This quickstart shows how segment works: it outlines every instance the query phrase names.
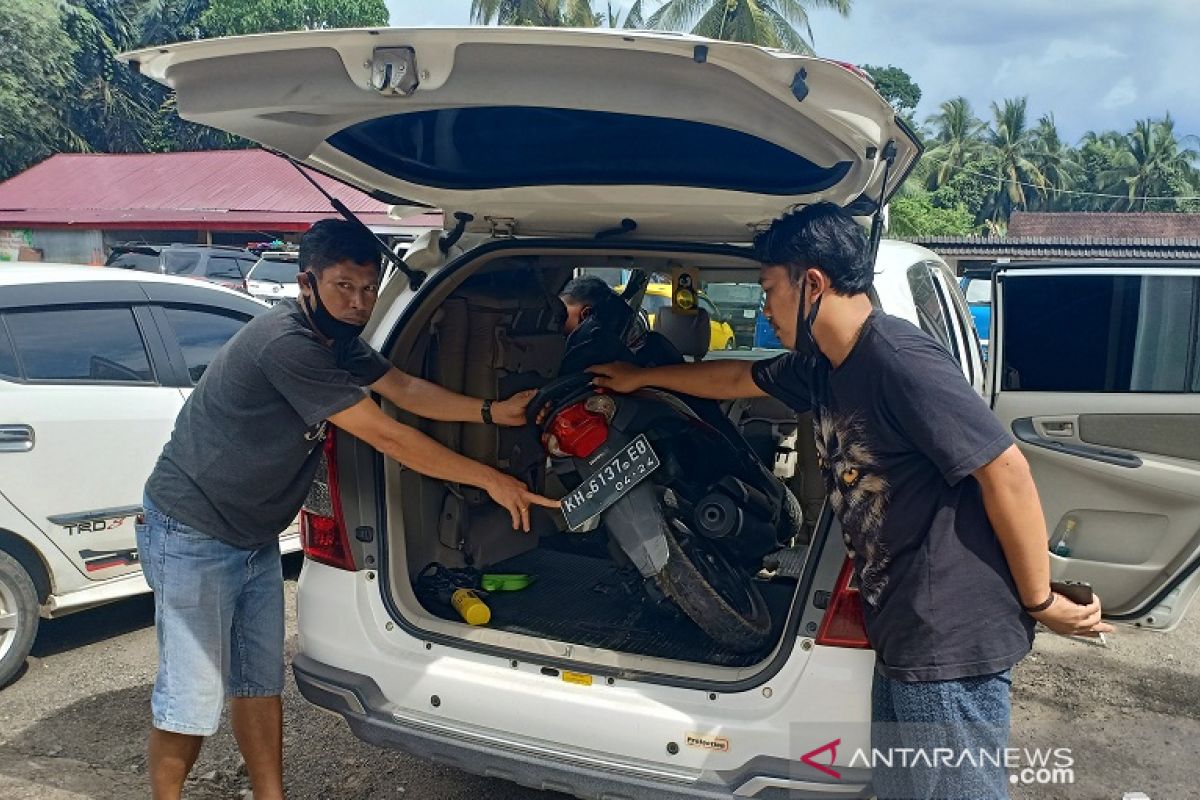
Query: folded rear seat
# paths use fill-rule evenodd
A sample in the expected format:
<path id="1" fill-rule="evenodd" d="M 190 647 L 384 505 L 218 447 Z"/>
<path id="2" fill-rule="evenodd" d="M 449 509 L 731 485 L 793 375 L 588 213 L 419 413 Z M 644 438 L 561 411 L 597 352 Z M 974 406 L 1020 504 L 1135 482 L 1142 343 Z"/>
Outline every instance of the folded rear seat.
<path id="1" fill-rule="evenodd" d="M 472 277 L 450 295 L 431 319 L 424 361 L 424 377 L 454 391 L 480 398 L 504 399 L 521 390 L 539 387 L 556 375 L 566 344 L 561 330 L 567 313 L 553 290 L 547 290 L 538 277 L 550 279 L 549 285 L 557 287 L 556 276 L 526 268 Z M 443 564 L 456 560 L 445 549 L 458 550 L 466 562 L 482 567 L 537 547 L 537 533 L 555 530 L 545 511 L 531 514 L 536 527 L 532 535 L 512 531 L 508 512 L 494 504 L 483 490 L 450 484 L 447 488 L 438 525 Z M 529 426 L 515 428 L 474 424 L 435 422 L 424 427 L 431 436 L 454 451 L 519 477 L 535 488 L 544 485 L 544 453 L 537 433 Z"/>

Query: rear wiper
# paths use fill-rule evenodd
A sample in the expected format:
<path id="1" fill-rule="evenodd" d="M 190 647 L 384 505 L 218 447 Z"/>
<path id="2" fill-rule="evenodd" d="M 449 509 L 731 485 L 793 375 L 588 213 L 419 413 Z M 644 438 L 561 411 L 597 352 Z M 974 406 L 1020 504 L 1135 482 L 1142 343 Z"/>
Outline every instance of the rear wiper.
<path id="1" fill-rule="evenodd" d="M 346 220 L 371 237 L 377 244 L 383 260 L 389 263 L 406 276 L 410 287 L 414 292 L 420 288 L 427 276 L 425 272 L 412 269 L 393 253 L 386 243 L 357 217 L 347 206 L 328 192 L 316 182 L 305 167 L 297 160 L 283 153 L 268 149 L 268 151 L 290 162 L 311 185 L 324 196 L 334 209 Z"/>

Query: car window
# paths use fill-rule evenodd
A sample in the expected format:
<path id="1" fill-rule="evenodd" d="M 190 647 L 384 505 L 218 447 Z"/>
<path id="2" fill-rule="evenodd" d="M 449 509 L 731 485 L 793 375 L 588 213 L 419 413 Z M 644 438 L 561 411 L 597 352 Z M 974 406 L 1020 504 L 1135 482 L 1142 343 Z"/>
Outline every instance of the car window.
<path id="1" fill-rule="evenodd" d="M 923 262 L 911 266 L 907 272 L 907 278 L 916 308 L 920 328 L 932 336 L 953 354 L 957 349 L 950 331 L 944 304 L 936 289 L 929 265 Z"/>
<path id="2" fill-rule="evenodd" d="M 1001 358 L 1001 387 L 1007 391 L 1084 392 L 1200 392 L 1200 279 L 1190 276 L 1150 275 L 1021 275 L 1015 270 L 1005 279 Z"/>
<path id="3" fill-rule="evenodd" d="M 111 382 L 150 382 L 153 377 L 144 343 L 131 309 L 127 307 L 112 308 L 78 308 L 9 312 L 5 320 L 27 379 Z"/>
<path id="4" fill-rule="evenodd" d="M 107 266 L 156 273 L 161 271 L 160 255 L 147 252 L 126 251 L 114 253 L 108 260 Z"/>
<path id="5" fill-rule="evenodd" d="M 248 276 L 251 280 L 258 280 L 271 281 L 283 284 L 293 284 L 297 283 L 298 265 L 297 260 L 273 260 L 263 259 L 257 263 Z"/>
<path id="6" fill-rule="evenodd" d="M 991 304 L 990 283 L 988 279 L 973 278 L 968 280 L 966 285 L 965 296 L 968 303 L 989 305 Z"/>
<path id="7" fill-rule="evenodd" d="M 762 287 L 755 283 L 722 283 L 706 282 L 705 291 L 710 299 L 716 304 L 723 306 L 740 306 L 755 307 L 759 305 L 762 297 Z"/>
<path id="8" fill-rule="evenodd" d="M 210 278 L 229 278 L 242 279 L 244 275 L 240 260 L 235 256 L 211 255 L 205 269 L 205 275 Z"/>
<path id="9" fill-rule="evenodd" d="M 20 378 L 20 374 L 14 350 L 5 325 L 0 319 L 0 377 Z"/>
<path id="10" fill-rule="evenodd" d="M 699 296 L 697 299 L 700 307 L 707 311 L 712 321 L 721 321 L 721 314 L 714 304 L 705 297 Z"/>
<path id="11" fill-rule="evenodd" d="M 196 251 L 178 251 L 166 250 L 163 254 L 163 262 L 166 272 L 173 275 L 186 274 L 193 272 L 198 265 L 201 257 L 200 253 Z"/>
<path id="12" fill-rule="evenodd" d="M 233 337 L 250 318 L 244 316 L 177 307 L 167 307 L 165 312 L 182 350 L 189 375 L 193 383 L 197 383 L 220 349 Z"/>
<path id="13" fill-rule="evenodd" d="M 642 305 L 642 309 L 649 313 L 654 313 L 663 308 L 671 305 L 671 298 L 659 295 L 646 294 L 643 298 Z"/>

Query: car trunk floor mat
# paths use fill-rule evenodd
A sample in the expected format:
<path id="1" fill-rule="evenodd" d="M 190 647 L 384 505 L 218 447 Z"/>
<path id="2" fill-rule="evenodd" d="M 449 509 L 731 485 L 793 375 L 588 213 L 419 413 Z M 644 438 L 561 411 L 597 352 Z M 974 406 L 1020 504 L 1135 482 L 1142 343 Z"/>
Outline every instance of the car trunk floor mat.
<path id="1" fill-rule="evenodd" d="M 533 584 L 522 591 L 483 593 L 483 600 L 492 610 L 489 628 L 640 655 L 721 666 L 744 667 L 762 660 L 781 635 L 796 583 L 788 579 L 756 583 L 772 613 L 773 635 L 769 645 L 760 653 L 738 654 L 722 649 L 679 611 L 659 609 L 641 587 L 641 577 L 619 567 L 612 560 L 540 548 L 488 566 L 486 573 L 522 573 L 537 576 Z M 430 603 L 426 609 L 448 620 L 462 621 L 448 604 Z"/>

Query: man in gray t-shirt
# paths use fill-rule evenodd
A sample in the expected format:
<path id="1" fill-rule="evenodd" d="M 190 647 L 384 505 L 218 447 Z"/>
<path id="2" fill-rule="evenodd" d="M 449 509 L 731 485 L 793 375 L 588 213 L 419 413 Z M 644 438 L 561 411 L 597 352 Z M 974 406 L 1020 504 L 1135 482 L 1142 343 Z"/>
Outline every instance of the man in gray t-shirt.
<path id="1" fill-rule="evenodd" d="M 422 474 L 482 488 L 512 515 L 513 528 L 530 529 L 530 505 L 557 507 L 557 503 L 533 493 L 517 479 L 454 452 L 388 416 L 368 396 L 369 389 L 409 412 L 432 420 L 522 425 L 531 391 L 495 403 L 463 396 L 399 371 L 358 337 L 376 302 L 380 268 L 379 244 L 363 228 L 342 220 L 322 220 L 302 236 L 299 259 L 301 299 L 283 302 L 245 325 L 212 362 L 178 416 L 175 428 L 146 486 L 145 515 L 136 528 L 143 571 L 155 595 L 159 669 L 152 697 L 153 728 L 149 748 L 149 770 L 154 798 L 178 798 L 205 736 L 216 731 L 225 695 L 231 696 L 230 719 L 257 798 L 282 798 L 283 589 L 277 538 L 299 512 L 318 466 L 329 422 Z"/>

